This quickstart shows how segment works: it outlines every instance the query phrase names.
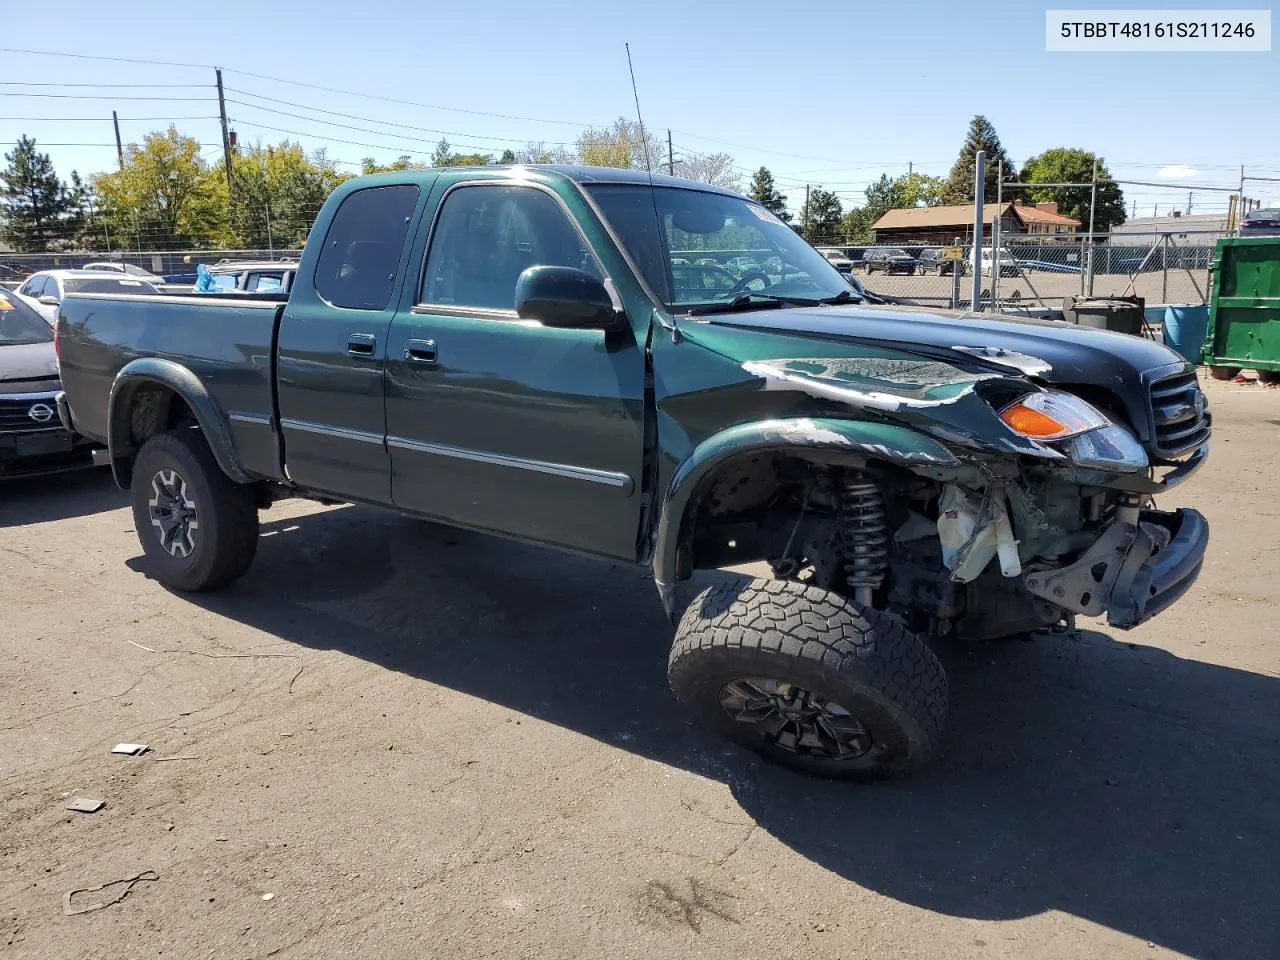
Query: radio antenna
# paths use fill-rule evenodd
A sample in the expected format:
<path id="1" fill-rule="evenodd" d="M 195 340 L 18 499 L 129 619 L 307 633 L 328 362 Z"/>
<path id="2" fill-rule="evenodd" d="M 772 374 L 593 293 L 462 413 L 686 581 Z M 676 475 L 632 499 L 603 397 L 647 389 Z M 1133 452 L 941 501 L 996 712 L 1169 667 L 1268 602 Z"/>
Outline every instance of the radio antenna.
<path id="1" fill-rule="evenodd" d="M 625 43 L 628 65 L 636 110 L 640 137 L 641 137 L 647 171 L 650 177 L 650 183 L 652 187 L 652 169 L 647 140 L 640 107 L 637 88 L 629 43 Z"/>
<path id="2" fill-rule="evenodd" d="M 658 206 L 648 142 L 643 122 L 629 43 L 624 43 L 626 52 L 637 117 L 639 132 L 642 142 L 655 222 L 655 238 L 663 269 L 663 279 L 667 286 L 667 291 L 659 291 L 659 297 L 665 296 L 672 286 L 670 258 L 662 226 L 662 220 Z M 681 336 L 675 321 L 660 308 L 654 311 L 654 315 L 660 325 L 671 333 L 673 343 L 680 342 Z"/>

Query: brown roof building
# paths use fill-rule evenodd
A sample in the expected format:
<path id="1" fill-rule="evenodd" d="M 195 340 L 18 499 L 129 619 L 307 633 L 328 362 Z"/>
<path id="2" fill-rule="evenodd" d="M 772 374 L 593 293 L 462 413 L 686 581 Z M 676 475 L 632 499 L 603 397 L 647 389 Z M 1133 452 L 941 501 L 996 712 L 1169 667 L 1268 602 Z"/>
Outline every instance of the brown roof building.
<path id="1" fill-rule="evenodd" d="M 876 244 L 946 244 L 971 241 L 973 232 L 973 204 L 891 209 L 873 225 Z M 1005 205 L 1000 214 L 1002 236 L 1014 234 L 1051 237 L 1074 235 L 1081 226 L 1080 221 L 1057 213 L 1057 203 L 1047 202 L 1030 205 L 1018 200 Z M 989 241 L 993 222 L 999 209 L 998 204 L 985 204 L 983 239 Z"/>

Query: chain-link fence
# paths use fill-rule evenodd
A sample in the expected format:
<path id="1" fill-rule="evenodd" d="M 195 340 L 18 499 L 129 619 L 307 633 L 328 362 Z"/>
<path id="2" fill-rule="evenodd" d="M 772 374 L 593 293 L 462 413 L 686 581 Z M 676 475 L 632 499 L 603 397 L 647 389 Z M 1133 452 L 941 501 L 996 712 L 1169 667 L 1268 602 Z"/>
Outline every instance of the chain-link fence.
<path id="1" fill-rule="evenodd" d="M 194 282 L 197 265 L 203 263 L 210 266 L 223 260 L 243 261 L 297 259 L 302 250 L 267 249 L 225 250 L 187 250 L 124 252 L 80 251 L 69 253 L 0 253 L 0 282 L 16 282 L 34 272 L 52 269 L 79 269 L 87 264 L 108 262 L 133 265 L 157 276 L 171 278 L 176 282 Z"/>
<path id="2" fill-rule="evenodd" d="M 1047 239 L 1016 235 L 1003 238 L 998 256 L 993 256 L 989 246 L 981 250 L 982 308 L 1019 306 L 1059 311 L 1064 298 L 1086 296 L 1139 296 L 1148 304 L 1203 304 L 1209 302 L 1208 270 L 1219 232 L 1163 234 L 1099 234 Z M 968 245 L 946 246 L 906 243 L 865 246 L 815 241 L 815 245 L 838 267 L 849 271 L 864 288 L 889 300 L 931 306 L 969 308 L 972 294 L 972 248 Z M 958 253 L 963 260 L 947 259 Z"/>

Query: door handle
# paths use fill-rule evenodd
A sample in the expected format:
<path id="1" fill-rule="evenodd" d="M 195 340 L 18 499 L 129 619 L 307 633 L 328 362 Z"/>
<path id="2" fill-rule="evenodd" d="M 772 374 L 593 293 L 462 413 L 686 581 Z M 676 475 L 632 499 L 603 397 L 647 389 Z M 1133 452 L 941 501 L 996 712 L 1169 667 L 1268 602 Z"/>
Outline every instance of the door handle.
<path id="1" fill-rule="evenodd" d="M 407 361 L 426 364 L 434 364 L 437 359 L 437 349 L 434 340 L 414 339 L 405 340 L 404 349 L 404 359 Z"/>
<path id="2" fill-rule="evenodd" d="M 374 356 L 376 346 L 376 338 L 373 334 L 356 333 L 350 335 L 347 342 L 347 353 L 352 356 L 366 358 Z"/>

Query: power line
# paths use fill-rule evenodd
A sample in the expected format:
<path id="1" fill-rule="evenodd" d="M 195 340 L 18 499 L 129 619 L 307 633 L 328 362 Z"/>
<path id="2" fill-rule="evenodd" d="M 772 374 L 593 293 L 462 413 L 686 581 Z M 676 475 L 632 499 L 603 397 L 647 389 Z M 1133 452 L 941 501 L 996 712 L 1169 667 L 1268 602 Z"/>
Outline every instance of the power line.
<path id="1" fill-rule="evenodd" d="M 209 84 L 179 84 L 157 83 L 108 83 L 50 82 L 0 81 L 0 86 L 47 87 L 72 88 L 169 88 L 176 89 L 180 88 L 195 89 L 207 88 Z"/>
<path id="2" fill-rule="evenodd" d="M 100 55 L 92 55 L 52 51 L 37 50 L 18 48 L 0 48 L 0 52 L 94 60 L 123 63 L 205 69 L 213 69 L 212 65 L 152 60 L 115 57 Z"/>
<path id="3" fill-rule="evenodd" d="M 188 102 L 208 102 L 212 97 L 189 97 L 185 96 L 169 97 L 126 95 L 62 94 L 0 91 L 0 97 L 14 97 L 60 99 L 95 100 L 105 100 L 114 101 L 123 100 L 146 101 L 175 102 L 179 101 Z"/>
<path id="4" fill-rule="evenodd" d="M 413 130 L 451 136 L 474 137 L 475 134 L 380 120 L 325 109 L 256 94 L 227 86 L 226 91 L 303 109 L 311 112 L 324 114 Z M 285 116 L 341 127 L 347 126 L 318 118 L 296 114 L 256 104 L 228 98 L 227 102 Z M 529 143 L 529 138 L 514 138 L 491 136 L 488 140 L 517 143 Z M 386 132 L 360 127 L 345 127 L 349 129 L 362 130 L 366 132 L 382 133 Z M 545 141 L 551 145 L 560 146 L 568 145 L 567 141 Z M 409 136 L 405 139 L 417 139 Z"/>
<path id="5" fill-rule="evenodd" d="M 25 122 L 104 122 L 109 121 L 110 117 L 102 116 L 96 117 L 0 117 L 0 121 Z M 215 116 L 168 116 L 166 117 L 125 117 L 117 118 L 122 122 L 164 122 L 212 120 L 219 119 Z"/>

